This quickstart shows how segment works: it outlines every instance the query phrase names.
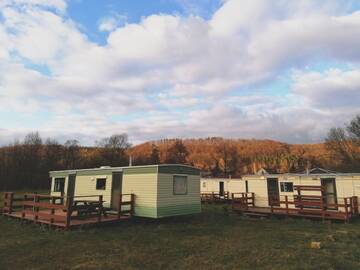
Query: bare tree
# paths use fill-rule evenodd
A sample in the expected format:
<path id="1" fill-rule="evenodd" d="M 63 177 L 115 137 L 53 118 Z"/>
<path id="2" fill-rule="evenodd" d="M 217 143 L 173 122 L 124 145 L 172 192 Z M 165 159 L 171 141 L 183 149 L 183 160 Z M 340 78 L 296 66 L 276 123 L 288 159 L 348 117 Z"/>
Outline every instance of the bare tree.
<path id="1" fill-rule="evenodd" d="M 80 150 L 79 141 L 75 140 L 67 140 L 64 145 L 64 164 L 66 169 L 75 169 L 80 163 Z"/>
<path id="2" fill-rule="evenodd" d="M 115 134 L 109 137 L 105 138 L 104 138 L 97 142 L 96 143 L 96 144 L 103 149 L 101 149 L 102 161 L 107 165 L 114 166 L 118 166 L 125 165 L 127 162 L 127 158 L 126 151 L 131 145 L 128 141 L 128 135 L 126 134 Z"/>
<path id="3" fill-rule="evenodd" d="M 336 128 L 331 128 L 326 139 L 326 146 L 340 162 L 339 163 L 339 167 L 347 170 L 354 171 L 359 170 L 360 164 L 360 115 L 358 115 L 347 125 L 343 128 L 338 127 Z"/>

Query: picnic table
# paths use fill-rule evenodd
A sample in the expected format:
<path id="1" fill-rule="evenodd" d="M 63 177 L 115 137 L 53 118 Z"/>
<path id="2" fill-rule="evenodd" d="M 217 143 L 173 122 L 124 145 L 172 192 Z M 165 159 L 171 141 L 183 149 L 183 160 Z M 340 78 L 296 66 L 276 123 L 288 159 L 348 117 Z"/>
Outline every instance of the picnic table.
<path id="1" fill-rule="evenodd" d="M 99 207 L 101 212 L 106 218 L 106 212 L 103 206 L 103 202 L 106 202 L 97 200 L 96 201 L 92 200 L 75 200 L 72 209 L 72 211 L 77 211 L 77 216 L 84 216 L 93 214 L 97 214 L 99 211 Z"/>

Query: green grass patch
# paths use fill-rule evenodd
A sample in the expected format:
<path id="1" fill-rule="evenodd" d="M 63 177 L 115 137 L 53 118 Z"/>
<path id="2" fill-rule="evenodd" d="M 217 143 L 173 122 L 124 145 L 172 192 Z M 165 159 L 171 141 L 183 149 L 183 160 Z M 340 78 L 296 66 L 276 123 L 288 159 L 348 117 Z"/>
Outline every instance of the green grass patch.
<path id="1" fill-rule="evenodd" d="M 251 269 L 360 269 L 360 221 L 349 224 L 335 223 L 331 224 L 315 221 L 296 219 L 251 219 L 240 216 L 224 209 L 224 206 L 204 205 L 203 214 L 157 220 L 143 219 L 135 219 L 115 225 L 69 231 L 58 231 L 31 224 L 23 225 L 18 221 L 0 217 L 0 269 L 82 269 Z M 311 241 L 321 241 L 321 249 L 309 249 Z"/>

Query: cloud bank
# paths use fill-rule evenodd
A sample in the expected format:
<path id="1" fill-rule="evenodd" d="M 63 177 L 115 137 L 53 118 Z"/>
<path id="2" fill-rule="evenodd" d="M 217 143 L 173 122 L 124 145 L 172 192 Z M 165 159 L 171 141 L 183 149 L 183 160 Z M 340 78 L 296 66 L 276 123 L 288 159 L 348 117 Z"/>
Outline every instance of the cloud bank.
<path id="1" fill-rule="evenodd" d="M 250 138 L 267 138 L 292 142 L 316 142 L 322 140 L 330 126 L 341 125 L 359 112 L 360 92 L 360 11 L 354 10 L 354 1 L 282 1 L 272 2 L 264 0 L 227 0 L 207 19 L 194 15 L 155 14 L 141 19 L 138 23 L 118 23 L 114 17 L 109 17 L 100 22 L 99 29 L 108 33 L 106 43 L 101 45 L 90 40 L 82 30 L 82 26 L 67 15 L 67 3 L 61 0 L 43 1 L 7 0 L 0 3 L 0 122 L 0 143 L 7 143 L 12 136 L 18 136 L 37 129 L 43 136 L 78 138 L 83 144 L 90 144 L 98 138 L 119 132 L 127 132 L 133 142 L 170 137 L 199 137 L 216 136 Z M 287 81 L 285 86 L 277 85 L 280 80 Z M 26 120 L 30 115 L 34 116 L 30 123 Z"/>

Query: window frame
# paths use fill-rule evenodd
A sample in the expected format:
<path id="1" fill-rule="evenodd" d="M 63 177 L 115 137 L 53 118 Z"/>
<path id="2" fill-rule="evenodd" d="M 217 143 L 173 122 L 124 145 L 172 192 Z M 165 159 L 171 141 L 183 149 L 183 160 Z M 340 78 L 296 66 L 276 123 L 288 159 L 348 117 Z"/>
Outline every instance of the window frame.
<path id="1" fill-rule="evenodd" d="M 96 178 L 96 187 L 95 185 L 96 190 L 106 190 L 106 186 L 107 178 L 101 177 L 100 178 Z M 104 185 L 103 188 L 98 188 L 98 183 L 99 179 L 100 181 L 104 181 Z"/>
<path id="2" fill-rule="evenodd" d="M 292 182 L 280 182 L 280 191 L 283 192 L 287 192 L 287 193 L 295 191 L 294 190 L 294 183 Z M 291 185 L 291 188 L 289 189 L 288 185 Z"/>
<path id="3" fill-rule="evenodd" d="M 188 193 L 188 176 L 186 175 L 173 175 L 172 179 L 173 185 L 173 195 L 177 196 L 180 195 L 180 196 L 183 195 L 187 195 Z M 175 178 L 178 177 L 183 177 L 185 180 L 185 189 L 186 189 L 184 193 L 179 193 L 175 192 Z"/>
<path id="4" fill-rule="evenodd" d="M 64 193 L 65 191 L 65 184 L 66 178 L 64 177 L 58 177 L 54 178 L 54 183 L 53 192 L 57 192 Z M 60 184 L 56 184 L 60 181 L 64 182 L 62 184 L 62 191 L 61 189 L 57 189 L 57 187 L 61 187 L 61 185 Z"/>

